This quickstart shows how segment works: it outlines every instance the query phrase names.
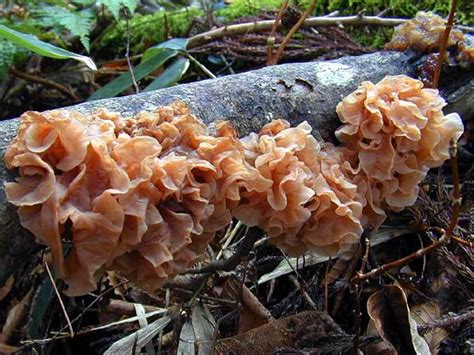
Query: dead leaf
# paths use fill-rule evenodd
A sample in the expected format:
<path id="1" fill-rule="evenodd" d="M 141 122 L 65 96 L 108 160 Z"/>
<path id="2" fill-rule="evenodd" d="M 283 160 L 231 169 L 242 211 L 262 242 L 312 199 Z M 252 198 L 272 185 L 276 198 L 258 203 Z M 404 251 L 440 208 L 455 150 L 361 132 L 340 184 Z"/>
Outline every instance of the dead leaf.
<path id="1" fill-rule="evenodd" d="M 12 346 L 2 343 L 0 343 L 0 354 L 10 354 L 19 352 L 21 350 L 17 347 Z"/>
<path id="2" fill-rule="evenodd" d="M 273 316 L 271 314 L 252 292 L 244 285 L 232 278 L 228 278 L 223 287 L 223 296 L 225 297 L 242 303 L 239 313 L 239 317 L 238 334 L 240 334 L 274 320 Z"/>
<path id="3" fill-rule="evenodd" d="M 194 330 L 191 319 L 188 319 L 183 325 L 180 334 L 177 352 L 178 355 L 195 354 L 195 342 L 196 338 L 194 332 Z"/>
<path id="4" fill-rule="evenodd" d="M 193 308 L 192 318 L 191 320 L 193 328 L 196 341 L 198 346 L 198 354 L 203 355 L 212 354 L 213 347 L 214 335 L 216 327 L 216 322 L 214 318 L 206 306 L 199 303 Z"/>
<path id="5" fill-rule="evenodd" d="M 330 316 L 323 312 L 317 311 L 306 311 L 277 320 L 233 337 L 217 340 L 215 349 L 217 354 L 227 354 L 231 353 L 238 354 L 248 354 L 249 352 L 253 355 L 268 354 L 276 349 L 283 348 L 294 348 L 296 343 L 305 336 L 310 335 L 314 333 L 313 337 L 332 335 L 343 333 Z"/>
<path id="6" fill-rule="evenodd" d="M 216 322 L 213 316 L 205 305 L 198 303 L 194 305 L 191 318 L 186 320 L 181 330 L 178 347 L 177 354 L 195 354 L 197 348 L 197 355 L 206 355 L 211 354 L 214 346 L 214 335 L 216 327 Z"/>
<path id="7" fill-rule="evenodd" d="M 441 317 L 441 312 L 437 303 L 433 302 L 428 302 L 423 304 L 417 305 L 411 308 L 411 315 L 416 322 L 420 325 L 433 321 Z M 448 337 L 448 333 L 445 329 L 439 328 L 435 328 L 423 334 L 428 344 L 432 354 L 436 354 L 438 350 L 440 343 Z"/>
<path id="8" fill-rule="evenodd" d="M 10 275 L 3 286 L 0 289 L 0 302 L 9 294 L 13 286 L 14 282 L 14 276 L 12 275 Z"/>
<path id="9" fill-rule="evenodd" d="M 108 355 L 117 354 L 125 355 L 139 353 L 142 348 L 152 340 L 154 336 L 160 332 L 170 321 L 170 317 L 166 316 L 157 320 L 145 327 L 117 341 L 110 346 L 104 353 L 104 355 Z"/>
<path id="10" fill-rule="evenodd" d="M 2 330 L 2 335 L 0 341 L 8 344 L 9 339 L 10 339 L 14 332 L 20 325 L 23 320 L 26 317 L 29 307 L 33 293 L 33 289 L 30 289 L 20 302 L 12 308 L 10 310 Z"/>
<path id="11" fill-rule="evenodd" d="M 405 293 L 398 285 L 386 285 L 383 289 L 372 294 L 369 298 L 367 305 L 368 314 L 373 321 L 380 335 L 386 342 L 390 343 L 399 354 L 430 354 L 429 348 L 425 340 L 418 334 L 416 321 L 411 317 Z"/>

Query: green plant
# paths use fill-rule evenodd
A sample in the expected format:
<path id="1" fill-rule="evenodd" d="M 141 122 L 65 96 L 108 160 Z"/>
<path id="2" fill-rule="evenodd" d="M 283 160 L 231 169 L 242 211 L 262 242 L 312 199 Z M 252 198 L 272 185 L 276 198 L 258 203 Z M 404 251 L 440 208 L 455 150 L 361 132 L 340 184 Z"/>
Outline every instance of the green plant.
<path id="1" fill-rule="evenodd" d="M 85 56 L 77 55 L 64 49 L 74 47 L 74 39 L 78 39 L 86 51 L 90 52 L 90 41 L 89 36 L 95 25 L 99 16 L 105 11 L 111 14 L 114 20 L 118 20 L 120 16 L 120 9 L 123 8 L 132 13 L 136 10 L 137 0 L 103 0 L 99 1 L 91 0 L 33 0 L 25 2 L 19 1 L 17 5 L 22 11 L 10 11 L 6 8 L 1 8 L 3 15 L 0 19 L 0 23 L 3 27 L 0 40 L 0 77 L 4 74 L 10 65 L 26 57 L 25 48 L 42 55 L 60 59 L 72 58 L 84 61 Z M 13 34 L 14 30 L 16 40 L 12 39 Z M 89 64 L 93 61 L 89 59 L 88 65 L 95 68 Z"/>
<path id="2" fill-rule="evenodd" d="M 95 64 L 89 57 L 83 56 L 52 45 L 48 43 L 41 41 L 34 36 L 19 32 L 0 24 L 0 36 L 16 45 L 23 47 L 43 56 L 59 59 L 72 59 L 80 61 L 87 65 L 87 66 L 93 70 L 97 69 Z M 13 49 L 14 47 L 4 44 L 5 48 Z M 13 56 L 12 52 L 10 52 L 9 56 Z"/>
<path id="3" fill-rule="evenodd" d="M 181 79 L 189 67 L 189 60 L 186 56 L 187 39 L 175 38 L 148 49 L 144 54 L 141 63 L 133 69 L 135 79 L 139 81 L 154 71 L 161 67 L 171 59 L 176 58 L 174 62 L 170 65 L 156 78 L 145 88 L 145 92 L 173 85 Z M 132 76 L 130 72 L 126 72 L 108 84 L 96 91 L 88 100 L 96 100 L 116 96 L 128 88 L 133 85 Z"/>

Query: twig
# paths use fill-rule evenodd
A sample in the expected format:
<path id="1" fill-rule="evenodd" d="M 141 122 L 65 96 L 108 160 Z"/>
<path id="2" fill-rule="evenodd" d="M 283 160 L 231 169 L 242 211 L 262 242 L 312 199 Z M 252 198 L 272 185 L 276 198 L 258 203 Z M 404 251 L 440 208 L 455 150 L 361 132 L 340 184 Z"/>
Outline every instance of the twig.
<path id="1" fill-rule="evenodd" d="M 229 229 L 226 234 L 222 240 L 224 243 L 221 249 L 217 255 L 216 258 L 218 260 L 221 258 L 224 252 L 236 236 L 244 226 L 242 222 L 238 221 L 234 227 Z"/>
<path id="2" fill-rule="evenodd" d="M 237 303 L 236 302 L 230 299 L 223 298 L 219 298 L 205 295 L 200 295 L 199 298 L 204 301 L 207 301 L 225 305 L 229 306 L 233 306 Z M 171 290 L 175 293 L 178 298 L 179 296 L 180 298 L 179 293 L 183 294 L 182 298 L 184 295 L 191 296 L 195 293 L 191 290 L 177 287 L 172 287 L 174 288 L 166 288 L 166 291 Z"/>
<path id="3" fill-rule="evenodd" d="M 201 63 L 189 53 L 186 53 L 186 56 L 194 63 L 208 76 L 213 79 L 217 78 L 216 77 L 210 70 Z"/>
<path id="4" fill-rule="evenodd" d="M 44 265 L 44 266 L 50 279 L 50 281 L 52 285 L 57 297 L 64 315 L 66 319 L 69 329 L 71 338 L 72 337 L 74 337 L 74 331 L 69 317 L 61 297 L 59 292 L 57 288 L 53 277 L 50 270 L 47 262 L 45 260 Z"/>
<path id="5" fill-rule="evenodd" d="M 354 251 L 354 254 L 351 260 L 349 265 L 344 273 L 342 279 L 346 281 L 346 282 L 336 297 L 332 311 L 332 316 L 336 315 L 342 303 L 347 287 L 347 286 L 351 286 L 349 282 L 353 275 L 359 262 L 360 258 L 362 255 L 362 249 L 359 243 L 355 246 L 358 248 Z"/>
<path id="6" fill-rule="evenodd" d="M 350 285 L 350 292 L 353 296 L 355 300 L 355 310 L 354 333 L 355 335 L 353 341 L 353 354 L 358 354 L 360 345 L 361 325 L 361 319 L 362 315 L 361 311 L 360 296 L 362 292 L 363 285 L 359 283 L 354 283 Z M 365 250 L 364 254 L 362 258 L 361 265 L 358 274 L 363 274 L 365 270 L 366 266 L 368 262 L 370 249 L 370 241 L 368 237 L 364 233 Z"/>
<path id="7" fill-rule="evenodd" d="M 303 296 L 311 307 L 312 308 L 315 310 L 318 310 L 318 308 L 316 304 L 312 298 L 310 296 L 305 289 L 300 283 L 295 276 L 291 274 L 291 275 L 288 276 L 289 280 L 295 285 L 295 287 L 299 289 Z"/>
<path id="8" fill-rule="evenodd" d="M 457 145 L 456 141 L 451 141 L 449 151 L 451 164 L 453 185 L 454 189 L 453 194 L 453 209 L 450 223 L 446 231 L 440 228 L 433 228 L 433 230 L 437 230 L 441 235 L 439 239 L 430 245 L 415 252 L 405 257 L 383 265 L 364 274 L 359 273 L 354 276 L 352 282 L 359 282 L 379 275 L 388 270 L 401 267 L 408 264 L 414 260 L 425 255 L 434 250 L 449 243 L 452 239 L 453 233 L 458 223 L 461 206 L 461 202 L 460 185 L 456 152 L 457 152 Z"/>
<path id="9" fill-rule="evenodd" d="M 329 285 L 328 278 L 329 269 L 331 262 L 331 257 L 330 257 L 326 265 L 324 283 L 324 311 L 329 314 L 329 300 L 328 283 Z"/>
<path id="10" fill-rule="evenodd" d="M 26 73 L 20 71 L 13 67 L 11 67 L 10 72 L 14 75 L 22 79 L 32 82 L 40 84 L 58 91 L 75 101 L 79 101 L 79 98 L 69 89 L 63 85 L 53 81 L 36 76 Z"/>
<path id="11" fill-rule="evenodd" d="M 328 16 L 309 17 L 304 22 L 301 28 L 309 28 L 317 26 L 364 26 L 368 25 L 375 26 L 382 26 L 393 27 L 405 23 L 408 19 L 392 18 L 383 18 L 379 16 L 373 16 L 355 15 L 353 16 L 327 17 Z M 270 31 L 276 20 L 265 20 L 263 21 L 257 21 L 253 22 L 236 24 L 222 27 L 198 34 L 191 37 L 188 42 L 187 49 L 191 49 L 205 44 L 214 40 L 222 38 L 226 36 L 238 35 L 250 33 L 256 33 L 264 31 Z M 454 26 L 467 33 L 474 33 L 474 28 L 466 26 Z"/>
<path id="12" fill-rule="evenodd" d="M 246 257 L 252 249 L 255 243 L 261 236 L 261 230 L 257 227 L 252 227 L 248 229 L 246 234 L 241 243 L 234 254 L 230 257 L 224 260 L 218 260 L 203 267 L 199 269 L 192 269 L 185 272 L 185 274 L 209 274 L 214 273 L 220 271 L 231 271 L 241 263 L 242 259 Z"/>
<path id="13" fill-rule="evenodd" d="M 304 23 L 306 19 L 313 12 L 316 5 L 316 0 L 312 0 L 307 10 L 303 14 L 296 24 L 289 31 L 278 48 L 275 56 L 271 58 L 268 64 L 271 65 L 277 64 L 279 60 L 283 54 L 284 50 L 294 34 L 299 30 Z"/>
<path id="14" fill-rule="evenodd" d="M 471 310 L 463 314 L 456 315 L 445 317 L 441 319 L 435 320 L 418 326 L 417 328 L 419 333 L 422 335 L 433 329 L 438 328 L 449 329 L 453 329 L 454 326 L 458 325 L 463 322 L 471 322 L 474 318 L 474 310 Z"/>
<path id="15" fill-rule="evenodd" d="M 248 288 L 247 286 L 243 285 L 242 290 L 242 303 L 246 305 L 253 313 L 258 315 L 263 318 L 268 322 L 274 321 L 275 319 L 270 312 L 258 299 Z"/>
<path id="16" fill-rule="evenodd" d="M 128 10 L 124 10 L 126 11 L 126 15 L 125 15 L 127 31 L 126 44 L 126 51 L 125 56 L 127 63 L 128 68 L 130 73 L 132 82 L 136 93 L 139 93 L 139 89 L 134 73 L 133 67 L 130 60 L 130 43 L 131 31 L 130 26 L 129 15 Z"/>
<path id="17" fill-rule="evenodd" d="M 123 281 L 116 285 L 104 291 L 96 297 L 96 299 L 91 302 L 88 306 L 86 306 L 82 312 L 71 321 L 71 324 L 73 324 L 83 317 L 83 315 L 106 295 L 117 288 L 122 286 L 129 282 L 128 280 L 124 281 Z M 63 327 L 63 328 L 59 330 L 58 334 L 62 333 L 66 328 L 67 327 Z M 54 336 L 52 340 L 55 340 Z"/>
<path id="18" fill-rule="evenodd" d="M 269 66 L 273 59 L 273 48 L 275 43 L 276 33 L 278 29 L 278 27 L 285 12 L 288 6 L 288 0 L 283 0 L 280 7 L 274 22 L 272 26 L 272 28 L 268 38 L 267 39 L 267 66 L 268 64 Z"/>
<path id="19" fill-rule="evenodd" d="M 451 239 L 455 241 L 457 243 L 466 246 L 470 248 L 474 248 L 474 243 L 470 241 L 465 240 L 453 235 L 452 237 L 451 235 Z"/>
<path id="20" fill-rule="evenodd" d="M 438 87 L 442 65 L 446 51 L 449 35 L 453 26 L 454 19 L 457 7 L 458 0 L 452 0 L 451 5 L 450 11 L 448 19 L 445 30 L 442 37 L 440 49 L 436 66 L 432 85 L 433 89 Z"/>

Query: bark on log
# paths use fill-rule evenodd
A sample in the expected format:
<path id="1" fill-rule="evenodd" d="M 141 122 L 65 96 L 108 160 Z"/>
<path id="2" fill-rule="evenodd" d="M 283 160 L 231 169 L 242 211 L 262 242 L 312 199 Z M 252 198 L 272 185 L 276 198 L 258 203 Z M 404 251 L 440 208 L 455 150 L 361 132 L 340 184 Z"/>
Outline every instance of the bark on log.
<path id="1" fill-rule="evenodd" d="M 256 130 L 273 118 L 283 118 L 294 124 L 307 120 L 323 139 L 332 140 L 335 128 L 340 125 L 335 113 L 335 107 L 342 98 L 357 88 L 360 83 L 365 80 L 376 82 L 387 75 L 410 74 L 413 70 L 413 58 L 401 53 L 383 52 L 355 57 L 347 57 L 331 61 L 279 65 L 241 74 L 177 86 L 152 92 L 111 99 L 87 102 L 66 109 L 89 113 L 104 107 L 111 111 L 119 112 L 126 116 L 135 114 L 143 110 L 152 110 L 159 105 L 165 105 L 177 100 L 187 103 L 193 113 L 208 123 L 221 119 L 231 120 L 237 126 L 240 134 L 245 134 Z M 18 270 L 26 262 L 37 247 L 31 235 L 20 227 L 15 208 L 7 203 L 2 183 L 0 187 L 0 287 L 13 271 Z M 459 80 L 451 80 L 451 86 L 444 96 L 453 99 L 457 109 L 470 116 L 474 111 L 474 80 L 471 76 L 461 75 Z M 0 178 L 4 181 L 11 181 L 14 175 L 4 167 L 3 156 L 6 148 L 11 140 L 16 134 L 18 119 L 0 122 Z M 463 93 L 455 91 L 462 86 Z"/>

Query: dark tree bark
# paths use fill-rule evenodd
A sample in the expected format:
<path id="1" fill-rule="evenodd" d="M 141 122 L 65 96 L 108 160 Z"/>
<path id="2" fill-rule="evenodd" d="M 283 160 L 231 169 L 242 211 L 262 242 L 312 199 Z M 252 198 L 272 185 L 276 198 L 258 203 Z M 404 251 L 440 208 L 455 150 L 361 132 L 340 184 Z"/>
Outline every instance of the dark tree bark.
<path id="1" fill-rule="evenodd" d="M 177 100 L 185 102 L 190 108 L 192 112 L 207 123 L 220 119 L 231 120 L 237 127 L 241 135 L 258 129 L 263 125 L 275 118 L 287 119 L 293 125 L 307 120 L 319 135 L 326 140 L 333 140 L 333 133 L 340 124 L 335 113 L 335 107 L 342 98 L 356 89 L 363 80 L 377 82 L 387 75 L 412 74 L 414 67 L 414 58 L 401 53 L 383 52 L 356 57 L 347 57 L 331 61 L 279 65 L 241 74 L 177 86 L 152 92 L 111 99 L 88 102 L 66 108 L 84 113 L 90 113 L 100 108 L 106 108 L 111 111 L 119 112 L 126 116 L 145 110 L 152 110 L 160 105 L 165 105 Z M 20 227 L 14 206 L 7 203 L 2 185 L 0 189 L 0 287 L 12 272 L 19 269 L 29 258 L 36 248 L 31 235 Z M 444 95 L 458 111 L 470 116 L 474 111 L 474 81 L 472 72 L 468 75 L 451 76 Z M 6 148 L 11 140 L 15 136 L 18 125 L 18 119 L 0 122 L 0 177 L 4 181 L 11 181 L 14 176 L 4 167 L 3 156 Z"/>

